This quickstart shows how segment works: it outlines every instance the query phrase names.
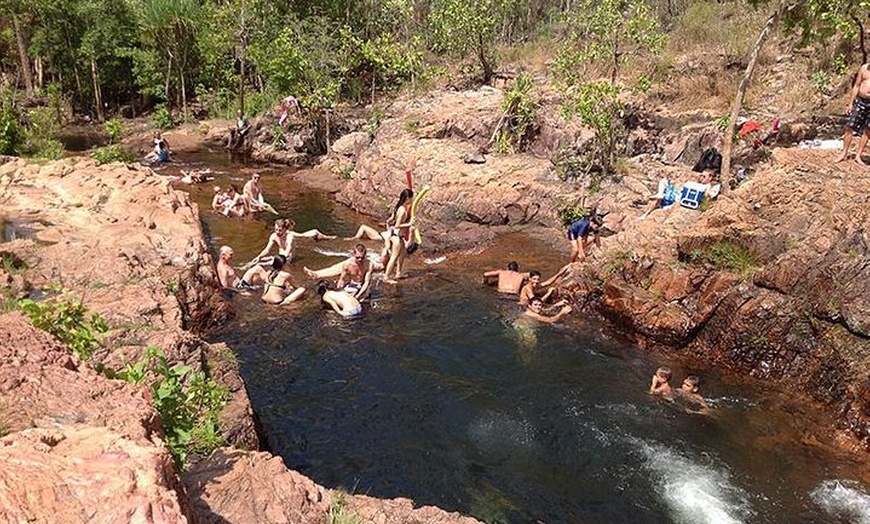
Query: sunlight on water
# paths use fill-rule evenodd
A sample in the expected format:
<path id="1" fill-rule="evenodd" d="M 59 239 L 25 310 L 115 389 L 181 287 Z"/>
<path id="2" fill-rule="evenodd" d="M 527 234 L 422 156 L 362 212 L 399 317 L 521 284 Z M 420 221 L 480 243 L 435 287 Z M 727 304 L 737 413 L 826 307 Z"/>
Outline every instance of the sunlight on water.
<path id="1" fill-rule="evenodd" d="M 645 458 L 644 466 L 654 474 L 655 488 L 671 511 L 676 522 L 698 524 L 736 524 L 749 521 L 751 514 L 746 494 L 730 483 L 728 474 L 726 470 L 713 464 L 703 464 L 672 449 L 660 444 L 655 444 L 633 439 Z"/>
<path id="2" fill-rule="evenodd" d="M 812 499 L 827 512 L 833 516 L 849 519 L 849 521 L 858 524 L 870 524 L 870 495 L 854 482 L 838 480 L 829 480 L 821 483 L 811 494 Z"/>
<path id="3" fill-rule="evenodd" d="M 469 436 L 479 449 L 487 453 L 516 450 L 517 448 L 527 451 L 536 448 L 535 437 L 535 428 L 529 420 L 514 418 L 501 412 L 490 412 L 473 422 L 469 428 Z"/>

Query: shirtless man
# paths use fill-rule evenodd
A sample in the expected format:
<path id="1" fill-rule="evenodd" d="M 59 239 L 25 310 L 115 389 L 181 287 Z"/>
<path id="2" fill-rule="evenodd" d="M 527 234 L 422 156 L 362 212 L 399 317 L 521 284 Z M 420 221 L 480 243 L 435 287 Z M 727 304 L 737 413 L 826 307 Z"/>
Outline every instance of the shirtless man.
<path id="1" fill-rule="evenodd" d="M 327 283 L 321 280 L 317 285 L 317 293 L 321 296 L 321 300 L 335 311 L 344 317 L 352 317 L 362 315 L 362 306 L 358 299 L 343 291 L 339 291 L 329 290 Z"/>
<path id="2" fill-rule="evenodd" d="M 851 93 L 850 102 L 845 114 L 849 115 L 843 138 L 843 150 L 835 162 L 841 162 L 847 158 L 853 136 L 860 136 L 854 161 L 861 166 L 866 166 L 861 157 L 870 136 L 870 129 L 866 128 L 870 118 L 870 69 L 867 64 L 863 64 L 857 73 Z"/>
<path id="3" fill-rule="evenodd" d="M 277 219 L 274 225 L 274 232 L 270 235 L 266 246 L 246 267 L 262 262 L 266 256 L 270 253 L 273 247 L 278 247 L 278 254 L 286 257 L 289 262 L 293 259 L 294 239 L 299 237 L 306 238 L 312 238 L 316 240 L 327 239 L 335 239 L 337 236 L 324 234 L 317 229 L 312 229 L 302 233 L 298 233 L 293 230 L 295 223 L 290 219 Z"/>
<path id="4" fill-rule="evenodd" d="M 259 266 L 250 269 L 243 275 L 242 280 L 238 278 L 235 271 L 230 262 L 234 254 L 233 249 L 229 246 L 225 246 L 220 247 L 218 260 L 216 266 L 217 275 L 220 283 L 223 288 L 247 291 L 251 289 L 254 284 L 265 282 L 265 278 L 268 274 Z"/>
<path id="5" fill-rule="evenodd" d="M 519 305 L 525 306 L 529 304 L 532 299 L 536 297 L 540 289 L 550 286 L 569 271 L 570 265 L 565 265 L 558 272 L 544 282 L 540 282 L 541 276 L 540 272 L 534 270 L 530 272 L 528 282 L 522 288 L 520 292 Z M 539 297 L 544 302 L 548 302 L 552 297 L 555 292 L 555 288 L 550 288 Z"/>
<path id="6" fill-rule="evenodd" d="M 244 184 L 242 193 L 244 197 L 249 210 L 253 212 L 261 211 L 265 209 L 264 205 L 264 198 L 262 192 L 262 188 L 260 184 L 260 173 L 253 173 L 250 179 Z"/>
<path id="7" fill-rule="evenodd" d="M 511 261 L 507 266 L 507 270 L 492 270 L 488 271 L 483 274 L 485 284 L 489 283 L 491 278 L 496 277 L 498 290 L 500 293 L 518 294 L 524 281 L 529 278 L 530 273 L 521 273 L 518 271 L 519 267 L 516 261 Z"/>
<path id="8" fill-rule="evenodd" d="M 371 283 L 373 270 L 373 266 L 366 256 L 366 247 L 362 244 L 357 244 L 352 253 L 352 257 L 343 264 L 341 273 L 337 283 L 337 288 L 342 289 L 355 298 L 359 300 L 367 296 Z"/>
<path id="9" fill-rule="evenodd" d="M 557 322 L 563 317 L 568 314 L 574 309 L 569 305 L 563 305 L 559 311 L 554 315 L 548 316 L 543 313 L 543 302 L 537 298 L 533 298 L 524 314 L 527 317 L 544 323 L 553 324 Z"/>
<path id="10" fill-rule="evenodd" d="M 702 414 L 707 412 L 709 407 L 705 399 L 699 392 L 700 378 L 695 375 L 689 375 L 683 381 L 680 388 L 672 391 L 674 398 L 688 405 L 686 408 L 688 412 Z"/>

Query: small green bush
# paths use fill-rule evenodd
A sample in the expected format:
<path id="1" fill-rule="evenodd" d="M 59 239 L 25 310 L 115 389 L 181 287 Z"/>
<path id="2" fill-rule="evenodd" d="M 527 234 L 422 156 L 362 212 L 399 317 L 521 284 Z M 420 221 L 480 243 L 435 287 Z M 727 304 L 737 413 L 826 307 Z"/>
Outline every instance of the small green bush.
<path id="1" fill-rule="evenodd" d="M 112 119 L 105 122 L 104 126 L 106 131 L 109 136 L 110 142 L 112 144 L 117 144 L 120 140 L 123 134 L 124 130 L 124 126 L 123 122 L 117 119 Z"/>
<path id="2" fill-rule="evenodd" d="M 97 313 L 89 312 L 80 301 L 36 302 L 30 299 L 24 299 L 18 302 L 19 307 L 30 319 L 34 326 L 52 334 L 83 360 L 88 360 L 100 346 L 100 339 L 108 330 L 108 326 L 102 317 Z"/>
<path id="3" fill-rule="evenodd" d="M 18 153 L 18 148 L 23 141 L 23 134 L 19 124 L 19 116 L 14 106 L 11 93 L 0 90 L 0 154 L 7 155 L 14 155 Z"/>
<path id="4" fill-rule="evenodd" d="M 129 163 L 135 161 L 137 157 L 134 152 L 118 144 L 114 144 L 97 149 L 91 154 L 98 164 L 103 164 L 113 162 Z"/>
<path id="5" fill-rule="evenodd" d="M 169 110 L 165 104 L 158 104 L 155 108 L 154 114 L 152 116 L 153 125 L 158 128 L 163 130 L 172 128 L 174 125 L 173 119 Z"/>
<path id="6" fill-rule="evenodd" d="M 155 377 L 149 385 L 155 407 L 160 415 L 164 430 L 167 447 L 177 464 L 182 468 L 190 452 L 206 456 L 225 442 L 219 432 L 219 418 L 229 396 L 228 391 L 202 371 L 196 371 L 184 364 L 170 365 L 162 351 L 150 346 L 141 360 L 134 364 L 128 363 L 122 371 L 117 373 L 117 378 L 140 385 L 150 376 Z"/>
<path id="7" fill-rule="evenodd" d="M 736 243 L 727 241 L 721 241 L 704 248 L 693 249 L 688 255 L 689 260 L 694 263 L 708 263 L 720 269 L 733 271 L 745 275 L 754 269 L 758 264 L 756 256 L 746 248 Z"/>
<path id="8" fill-rule="evenodd" d="M 326 524 L 361 524 L 364 522 L 362 518 L 351 511 L 343 494 L 340 494 L 331 505 L 326 520 Z"/>
<path id="9" fill-rule="evenodd" d="M 55 139 L 43 139 L 35 141 L 28 141 L 22 148 L 22 153 L 29 157 L 40 160 L 58 160 L 64 157 L 65 150 L 63 144 L 59 141 Z"/>
<path id="10" fill-rule="evenodd" d="M 496 131 L 495 144 L 495 151 L 499 153 L 511 153 L 524 150 L 530 140 L 530 133 L 536 118 L 538 104 L 534 94 L 534 82 L 531 76 L 524 74 L 517 77 L 506 94 L 502 104 L 502 110 L 504 114 L 504 120 L 500 128 Z"/>

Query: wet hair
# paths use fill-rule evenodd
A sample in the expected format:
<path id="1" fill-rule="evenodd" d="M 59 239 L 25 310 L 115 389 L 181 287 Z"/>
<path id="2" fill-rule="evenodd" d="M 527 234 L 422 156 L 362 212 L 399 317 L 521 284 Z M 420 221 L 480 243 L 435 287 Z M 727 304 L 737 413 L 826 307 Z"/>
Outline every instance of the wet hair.
<path id="1" fill-rule="evenodd" d="M 661 366 L 663 367 L 659 367 L 656 371 L 656 375 L 660 376 L 666 380 L 670 380 L 672 372 L 670 368 L 669 367 Z"/>
<path id="2" fill-rule="evenodd" d="M 219 252 L 220 256 L 222 256 L 225 254 L 232 253 L 233 251 L 231 247 L 226 245 L 220 247 Z"/>
<path id="3" fill-rule="evenodd" d="M 541 275 L 541 273 L 539 271 L 535 270 L 531 270 L 529 273 L 530 277 L 536 277 L 534 276 L 540 277 Z"/>
<path id="4" fill-rule="evenodd" d="M 519 270 L 519 266 L 517 262 L 516 261 L 512 261 L 507 264 L 507 269 L 511 271 L 517 271 Z"/>
<path id="5" fill-rule="evenodd" d="M 354 252 L 357 252 L 363 255 L 365 255 L 367 251 L 365 245 L 361 243 L 358 243 L 354 248 Z"/>
<path id="6" fill-rule="evenodd" d="M 287 257 L 283 255 L 279 254 L 274 256 L 271 264 L 272 270 L 269 274 L 269 281 L 272 282 L 287 262 Z"/>
<path id="7" fill-rule="evenodd" d="M 414 194 L 412 189 L 406 188 L 401 191 L 399 195 L 397 203 L 394 209 L 394 213 L 400 207 L 406 203 L 410 199 L 412 199 Z"/>
<path id="8" fill-rule="evenodd" d="M 317 294 L 321 296 L 321 299 L 329 289 L 328 283 L 324 280 L 320 280 L 317 284 L 316 286 L 316 290 Z"/>
<path id="9" fill-rule="evenodd" d="M 289 219 L 282 218 L 275 221 L 274 226 L 279 227 L 285 229 L 289 229 Z"/>
<path id="10" fill-rule="evenodd" d="M 698 376 L 694 375 L 690 375 L 685 378 L 683 382 L 688 384 L 689 385 L 693 388 L 698 388 L 700 383 L 700 380 Z"/>
<path id="11" fill-rule="evenodd" d="M 543 306 L 543 302 L 540 298 L 536 297 L 535 297 L 529 302 L 529 306 L 531 306 L 535 304 L 539 304 L 542 306 Z"/>

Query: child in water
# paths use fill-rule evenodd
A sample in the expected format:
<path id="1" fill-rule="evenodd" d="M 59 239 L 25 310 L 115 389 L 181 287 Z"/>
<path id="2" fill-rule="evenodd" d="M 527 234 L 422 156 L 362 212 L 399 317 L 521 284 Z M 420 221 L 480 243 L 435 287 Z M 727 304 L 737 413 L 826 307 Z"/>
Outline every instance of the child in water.
<path id="1" fill-rule="evenodd" d="M 669 367 L 659 367 L 656 371 L 652 378 L 649 393 L 653 395 L 661 395 L 669 398 L 672 397 L 673 391 L 669 383 L 672 373 Z"/>

